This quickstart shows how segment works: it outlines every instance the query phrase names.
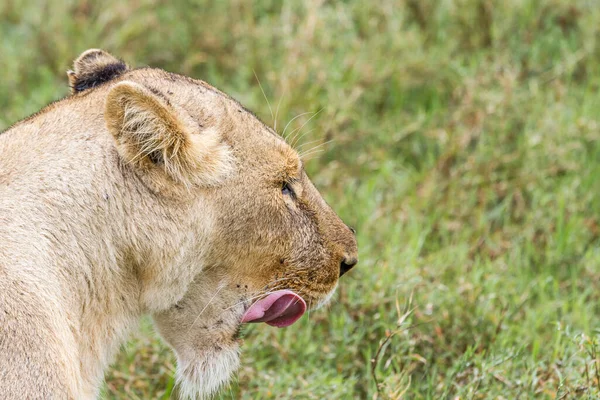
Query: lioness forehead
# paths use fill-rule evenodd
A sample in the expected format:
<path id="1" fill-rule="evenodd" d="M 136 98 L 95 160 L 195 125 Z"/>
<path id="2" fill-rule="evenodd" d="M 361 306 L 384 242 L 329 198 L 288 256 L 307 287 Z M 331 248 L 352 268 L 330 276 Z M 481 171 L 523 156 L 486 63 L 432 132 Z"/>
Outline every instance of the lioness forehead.
<path id="1" fill-rule="evenodd" d="M 163 95 L 187 109 L 192 116 L 199 119 L 199 123 L 218 127 L 225 141 L 234 148 L 238 147 L 244 150 L 237 155 L 247 163 L 252 159 L 270 163 L 284 179 L 291 177 L 298 177 L 302 169 L 302 164 L 297 152 L 278 134 L 255 114 L 246 108 L 234 98 L 203 81 L 165 71 L 153 69 L 144 69 L 131 71 L 136 74 L 149 86 L 156 85 Z"/>
<path id="2" fill-rule="evenodd" d="M 269 136 L 287 147 L 289 147 L 282 137 L 258 117 L 255 113 L 244 106 L 236 99 L 202 80 L 154 68 L 140 68 L 129 71 L 119 79 L 128 79 L 138 81 L 156 90 L 168 99 L 171 98 L 183 106 L 187 106 L 192 114 L 198 114 L 208 117 L 211 113 L 213 118 L 218 116 L 224 119 L 221 123 L 225 125 L 238 123 L 251 124 L 253 129 Z"/>

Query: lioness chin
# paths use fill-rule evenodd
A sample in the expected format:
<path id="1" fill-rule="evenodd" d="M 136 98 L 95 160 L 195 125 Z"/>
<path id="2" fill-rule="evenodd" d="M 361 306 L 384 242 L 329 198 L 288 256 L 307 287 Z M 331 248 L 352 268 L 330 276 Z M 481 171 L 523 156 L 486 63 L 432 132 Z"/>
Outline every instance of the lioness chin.
<path id="1" fill-rule="evenodd" d="M 335 289 L 339 277 L 357 263 L 357 246 L 353 231 L 342 222 L 321 197 L 304 172 L 300 156 L 284 140 L 234 100 L 204 82 L 156 69 L 131 69 L 110 54 L 96 49 L 83 52 L 68 75 L 73 94 L 0 133 L 0 398 L 7 399 L 83 399 L 96 397 L 103 373 L 129 332 L 143 314 L 151 314 L 161 335 L 177 354 L 181 393 L 192 398 L 210 395 L 229 379 L 239 363 L 239 331 L 241 323 L 262 322 L 281 327 L 293 324 L 304 312 L 325 302 Z"/>

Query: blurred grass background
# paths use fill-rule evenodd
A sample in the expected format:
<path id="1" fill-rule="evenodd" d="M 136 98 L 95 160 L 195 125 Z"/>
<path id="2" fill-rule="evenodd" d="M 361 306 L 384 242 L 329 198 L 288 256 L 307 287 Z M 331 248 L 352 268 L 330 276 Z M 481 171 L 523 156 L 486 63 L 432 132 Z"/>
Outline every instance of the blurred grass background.
<path id="1" fill-rule="evenodd" d="M 285 331 L 263 326 L 247 327 L 242 367 L 235 382 L 218 394 L 221 399 L 531 399 L 594 399 L 600 397 L 599 314 L 600 157 L 600 3 L 595 0 L 465 0 L 293 1 L 107 0 L 103 2 L 56 0 L 30 2 L 0 1 L 0 130 L 67 93 L 66 72 L 75 57 L 89 47 L 102 47 L 136 66 L 150 65 L 203 79 L 234 96 L 271 125 L 275 123 L 255 77 L 255 71 L 274 110 L 279 131 L 298 114 L 288 130 L 299 129 L 316 111 L 322 111 L 303 127 L 304 142 L 334 140 L 306 165 L 317 186 L 346 222 L 358 229 L 360 265 L 344 278 L 329 311 L 316 311 Z M 174 358 L 152 333 L 151 322 L 145 321 L 107 375 L 102 397 L 109 399 L 168 399 L 173 393 Z"/>

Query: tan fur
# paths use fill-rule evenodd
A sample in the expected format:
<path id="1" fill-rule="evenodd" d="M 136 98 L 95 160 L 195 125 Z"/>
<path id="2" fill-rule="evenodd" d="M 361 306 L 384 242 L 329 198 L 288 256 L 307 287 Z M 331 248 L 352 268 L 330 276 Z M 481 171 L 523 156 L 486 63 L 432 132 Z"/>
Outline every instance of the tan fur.
<path id="1" fill-rule="evenodd" d="M 303 171 L 298 154 L 277 135 L 229 97 L 200 81 L 154 69 L 127 70 L 119 60 L 98 49 L 80 55 L 69 78 L 75 94 L 0 133 L 0 342 L 0 396 L 4 399 L 41 398 L 95 398 L 106 367 L 131 329 L 143 313 L 153 314 L 159 332 L 177 353 L 183 394 L 193 397 L 209 394 L 227 381 L 239 363 L 239 328 L 242 314 L 254 300 L 270 290 L 289 289 L 296 291 L 314 308 L 326 301 L 337 285 L 342 260 L 355 263 L 357 249 L 354 235 L 326 204 Z M 281 193 L 285 180 L 294 188 L 295 198 Z"/>

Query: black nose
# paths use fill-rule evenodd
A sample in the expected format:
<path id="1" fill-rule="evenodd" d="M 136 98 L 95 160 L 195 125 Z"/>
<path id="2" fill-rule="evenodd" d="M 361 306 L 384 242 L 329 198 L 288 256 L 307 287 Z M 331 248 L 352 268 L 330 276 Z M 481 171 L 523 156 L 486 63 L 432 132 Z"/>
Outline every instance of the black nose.
<path id="1" fill-rule="evenodd" d="M 357 258 L 348 258 L 344 257 L 340 265 L 340 277 L 350 270 L 351 269 L 356 265 L 358 261 Z"/>

